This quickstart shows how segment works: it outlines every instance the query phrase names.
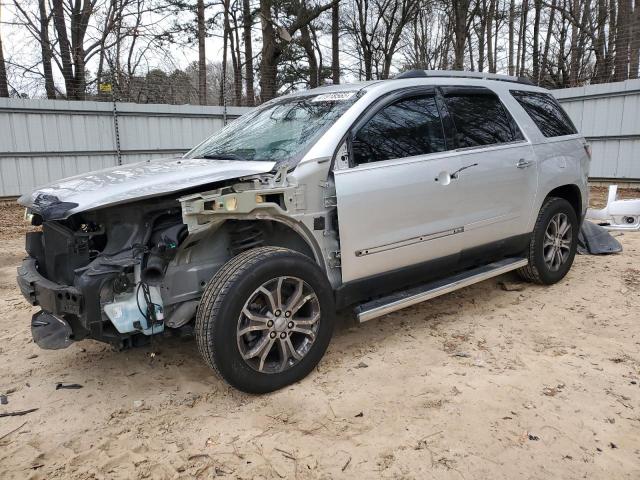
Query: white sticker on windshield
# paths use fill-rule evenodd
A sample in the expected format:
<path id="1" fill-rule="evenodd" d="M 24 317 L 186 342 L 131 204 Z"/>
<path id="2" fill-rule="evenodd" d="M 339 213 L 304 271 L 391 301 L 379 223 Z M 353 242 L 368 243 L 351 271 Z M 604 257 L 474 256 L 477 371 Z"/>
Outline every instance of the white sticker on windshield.
<path id="1" fill-rule="evenodd" d="M 357 91 L 348 91 L 346 92 L 337 92 L 318 95 L 311 100 L 313 102 L 324 102 L 339 101 L 343 101 L 351 98 L 356 95 Z"/>

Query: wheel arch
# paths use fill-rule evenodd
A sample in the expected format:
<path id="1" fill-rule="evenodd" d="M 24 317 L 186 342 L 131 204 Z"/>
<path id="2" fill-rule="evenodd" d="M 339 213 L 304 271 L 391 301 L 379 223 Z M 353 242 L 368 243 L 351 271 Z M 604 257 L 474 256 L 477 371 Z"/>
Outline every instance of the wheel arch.
<path id="1" fill-rule="evenodd" d="M 263 235 L 263 246 L 283 247 L 300 253 L 314 260 L 324 270 L 324 264 L 322 261 L 322 257 L 315 243 L 302 226 L 295 222 L 274 217 L 267 219 L 249 219 L 229 220 L 226 222 L 233 222 L 240 227 L 245 227 L 250 225 L 261 231 Z M 237 254 L 242 252 L 234 252 Z"/>
<path id="2" fill-rule="evenodd" d="M 582 193 L 579 187 L 574 184 L 564 184 L 566 185 L 559 186 L 551 190 L 546 196 L 544 201 L 550 197 L 556 197 L 565 199 L 571 204 L 579 220 L 582 218 Z"/>

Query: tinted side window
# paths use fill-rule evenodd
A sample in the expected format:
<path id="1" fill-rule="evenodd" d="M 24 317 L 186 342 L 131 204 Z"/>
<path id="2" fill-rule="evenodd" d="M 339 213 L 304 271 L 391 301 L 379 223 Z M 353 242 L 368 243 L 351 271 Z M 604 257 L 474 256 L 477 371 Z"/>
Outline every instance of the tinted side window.
<path id="1" fill-rule="evenodd" d="M 574 134 L 578 132 L 568 116 L 553 96 L 549 94 L 535 92 L 517 91 L 511 91 L 511 93 L 529 115 L 545 137 L 553 137 Z"/>
<path id="2" fill-rule="evenodd" d="M 370 119 L 356 134 L 352 143 L 352 147 L 355 163 L 359 164 L 432 153 L 446 150 L 444 135 L 441 121 L 434 96 L 423 96 L 400 100 L 383 108 Z"/>
<path id="3" fill-rule="evenodd" d="M 459 148 L 505 143 L 523 139 L 521 132 L 497 96 L 490 94 L 451 94 L 446 97 L 446 103 L 456 128 Z"/>

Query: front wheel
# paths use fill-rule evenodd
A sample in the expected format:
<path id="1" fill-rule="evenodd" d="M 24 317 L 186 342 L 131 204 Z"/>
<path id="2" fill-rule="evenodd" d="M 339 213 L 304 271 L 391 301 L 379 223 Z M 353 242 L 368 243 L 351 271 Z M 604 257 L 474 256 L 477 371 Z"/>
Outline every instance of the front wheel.
<path id="1" fill-rule="evenodd" d="M 196 317 L 196 338 L 200 352 L 207 364 L 214 368 L 232 386 L 249 393 L 266 393 L 283 387 L 304 378 L 318 363 L 326 350 L 332 334 L 335 314 L 332 290 L 325 276 L 318 266 L 308 257 L 288 249 L 273 247 L 261 247 L 244 252 L 233 258 L 220 269 L 205 288 Z"/>
<path id="2" fill-rule="evenodd" d="M 517 271 L 524 280 L 547 285 L 553 284 L 564 278 L 573 263 L 577 247 L 579 224 L 576 213 L 570 203 L 564 199 L 555 197 L 549 197 L 545 201 L 539 213 L 532 236 L 528 253 L 529 264 Z"/>

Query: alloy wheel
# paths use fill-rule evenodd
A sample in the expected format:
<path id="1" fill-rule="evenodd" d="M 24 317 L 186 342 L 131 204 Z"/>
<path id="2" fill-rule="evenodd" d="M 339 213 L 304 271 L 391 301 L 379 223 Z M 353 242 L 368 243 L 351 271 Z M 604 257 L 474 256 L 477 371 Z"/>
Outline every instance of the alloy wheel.
<path id="1" fill-rule="evenodd" d="M 568 216 L 564 213 L 556 213 L 551 219 L 545 231 L 543 246 L 543 255 L 545 263 L 550 271 L 558 271 L 567 261 L 570 257 L 572 242 L 572 226 Z"/>
<path id="2" fill-rule="evenodd" d="M 241 312 L 237 326 L 237 341 L 239 350 L 245 362 L 256 371 L 263 373 L 280 373 L 292 367 L 301 361 L 309 351 L 316 338 L 321 318 L 320 306 L 318 298 L 312 287 L 298 277 L 281 276 L 263 283 L 250 295 Z"/>

